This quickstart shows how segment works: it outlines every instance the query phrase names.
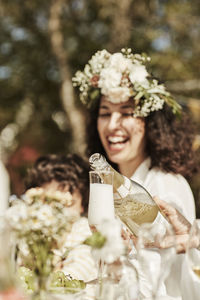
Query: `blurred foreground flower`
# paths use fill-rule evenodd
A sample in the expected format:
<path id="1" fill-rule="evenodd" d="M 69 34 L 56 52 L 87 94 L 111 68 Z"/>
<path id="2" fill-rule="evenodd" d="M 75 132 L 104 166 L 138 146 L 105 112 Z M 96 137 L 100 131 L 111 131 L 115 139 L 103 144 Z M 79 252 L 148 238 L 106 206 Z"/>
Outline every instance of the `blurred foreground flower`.
<path id="1" fill-rule="evenodd" d="M 46 289 L 47 279 L 54 268 L 53 261 L 53 250 L 59 248 L 59 246 L 63 241 L 63 236 L 71 230 L 73 223 L 77 220 L 78 215 L 70 212 L 66 207 L 71 199 L 71 195 L 63 193 L 50 194 L 46 194 L 44 190 L 40 188 L 30 189 L 22 198 L 24 199 L 17 199 L 12 202 L 12 207 L 9 208 L 6 213 L 5 218 L 15 235 L 19 251 L 20 257 L 24 266 L 33 271 L 33 275 L 37 280 L 37 299 L 40 299 L 40 293 Z M 30 278 L 29 273 L 22 275 Z M 30 286 L 30 281 L 27 282 Z"/>
<path id="2" fill-rule="evenodd" d="M 104 220 L 98 227 L 98 231 L 93 233 L 90 237 L 85 240 L 84 243 L 92 247 L 92 253 L 98 265 L 99 270 L 98 275 L 98 280 L 96 298 L 94 299 L 105 300 L 134 300 L 138 299 L 138 276 L 137 271 L 133 265 L 128 261 L 126 247 L 125 243 L 122 237 L 122 225 L 120 221 L 116 219 L 112 220 Z"/>
<path id="3" fill-rule="evenodd" d="M 93 235 L 87 239 L 86 238 L 85 244 L 90 245 L 93 249 L 92 248 L 92 253 L 95 259 L 95 260 L 99 261 L 100 260 L 105 262 L 106 263 L 112 263 L 118 259 L 119 257 L 125 253 L 125 246 L 124 241 L 121 235 L 121 224 L 118 220 L 114 219 L 115 220 L 104 220 L 98 227 L 98 232 L 93 233 Z"/>

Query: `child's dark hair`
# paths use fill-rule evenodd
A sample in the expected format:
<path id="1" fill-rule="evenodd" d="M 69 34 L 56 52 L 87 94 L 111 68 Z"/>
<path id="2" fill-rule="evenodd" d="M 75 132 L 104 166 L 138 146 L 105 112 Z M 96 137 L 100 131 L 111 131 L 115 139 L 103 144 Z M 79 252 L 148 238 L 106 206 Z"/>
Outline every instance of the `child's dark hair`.
<path id="1" fill-rule="evenodd" d="M 77 190 L 79 191 L 82 197 L 82 205 L 84 209 L 84 212 L 87 212 L 88 206 L 88 201 L 89 179 L 89 164 L 77 154 L 70 154 L 64 155 L 51 154 L 42 156 L 37 159 L 33 167 L 28 170 L 28 175 L 25 181 L 25 190 L 36 187 L 42 187 L 43 185 L 52 181 L 56 181 L 59 185 L 60 189 L 62 189 L 66 186 L 68 186 L 71 193 L 75 192 Z"/>

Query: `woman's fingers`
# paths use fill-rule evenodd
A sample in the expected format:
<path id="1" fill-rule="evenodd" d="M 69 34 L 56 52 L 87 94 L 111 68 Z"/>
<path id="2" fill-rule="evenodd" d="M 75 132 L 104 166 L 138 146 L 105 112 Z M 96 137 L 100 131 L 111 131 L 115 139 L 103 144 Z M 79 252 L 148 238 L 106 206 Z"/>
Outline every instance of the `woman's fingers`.
<path id="1" fill-rule="evenodd" d="M 171 224 L 176 235 L 181 235 L 188 234 L 190 230 L 191 226 L 191 225 L 187 220 L 179 211 L 169 204 L 162 200 L 157 197 L 154 197 L 154 200 L 157 204 L 161 210 L 161 211 L 165 216 L 168 220 L 170 224 Z"/>

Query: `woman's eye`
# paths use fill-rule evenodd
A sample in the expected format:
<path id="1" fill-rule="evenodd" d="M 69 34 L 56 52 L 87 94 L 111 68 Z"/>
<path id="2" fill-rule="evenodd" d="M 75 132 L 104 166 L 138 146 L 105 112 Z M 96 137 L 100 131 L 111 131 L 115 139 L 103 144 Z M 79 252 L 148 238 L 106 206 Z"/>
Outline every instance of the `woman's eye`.
<path id="1" fill-rule="evenodd" d="M 133 113 L 123 113 L 122 116 L 125 117 L 133 117 Z"/>
<path id="2" fill-rule="evenodd" d="M 110 117 L 112 115 L 109 113 L 99 113 L 99 115 L 97 116 L 102 117 Z"/>
<path id="3" fill-rule="evenodd" d="M 107 112 L 103 113 L 99 113 L 98 117 L 103 118 L 109 118 L 113 115 L 111 114 L 113 113 Z M 133 117 L 133 112 L 128 112 L 130 113 L 121 113 L 120 112 L 119 117 L 124 118 Z"/>

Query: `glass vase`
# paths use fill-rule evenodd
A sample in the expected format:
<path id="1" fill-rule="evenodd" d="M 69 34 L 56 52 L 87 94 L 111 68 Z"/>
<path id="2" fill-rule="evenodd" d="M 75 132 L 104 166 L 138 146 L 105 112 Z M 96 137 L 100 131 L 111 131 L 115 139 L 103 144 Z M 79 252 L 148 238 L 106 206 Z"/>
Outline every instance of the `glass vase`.
<path id="1" fill-rule="evenodd" d="M 116 261 L 110 264 L 105 264 L 105 262 L 101 268 L 100 272 L 101 276 L 101 280 L 99 280 L 96 289 L 96 299 L 101 300 L 138 300 L 138 276 L 137 271 L 133 265 L 129 261 L 126 255 L 122 256 Z"/>

